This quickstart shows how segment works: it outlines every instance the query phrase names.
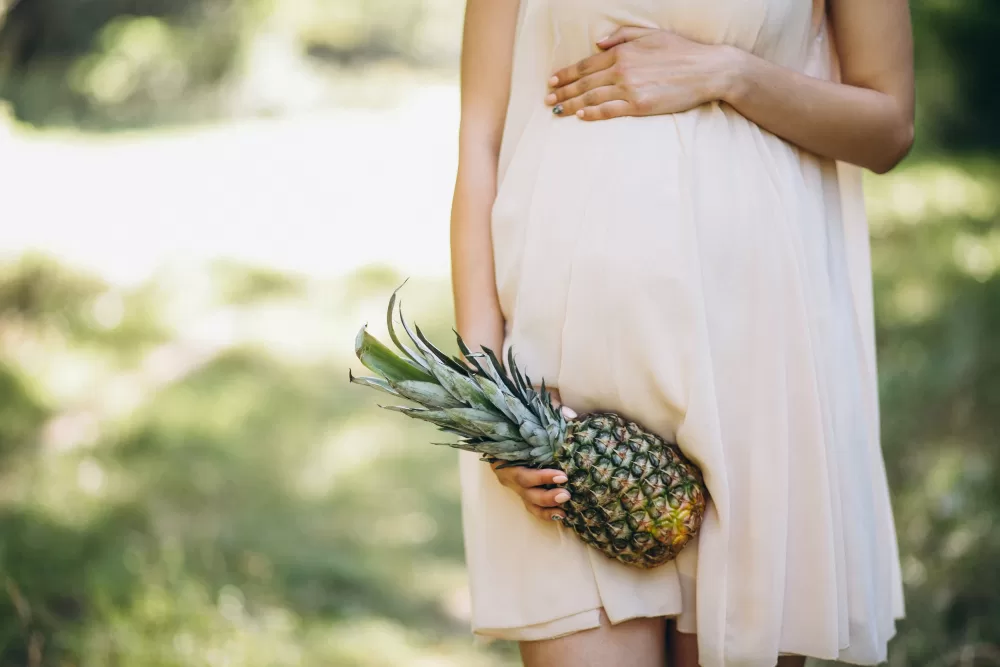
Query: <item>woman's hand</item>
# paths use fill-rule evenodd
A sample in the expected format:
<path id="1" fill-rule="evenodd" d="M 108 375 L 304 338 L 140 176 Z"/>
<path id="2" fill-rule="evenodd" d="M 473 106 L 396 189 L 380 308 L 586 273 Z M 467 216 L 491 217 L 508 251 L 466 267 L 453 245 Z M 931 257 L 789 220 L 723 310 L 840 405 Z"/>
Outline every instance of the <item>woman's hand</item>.
<path id="1" fill-rule="evenodd" d="M 632 27 L 622 27 L 596 44 L 604 51 L 556 72 L 549 83 L 552 90 L 545 100 L 559 117 L 573 115 L 586 120 L 598 120 L 624 116 L 638 116 L 679 113 L 722 98 L 738 63 L 738 58 L 733 47 L 700 44 L 665 30 Z"/>
<path id="2" fill-rule="evenodd" d="M 881 174 L 891 169 L 910 151 L 914 136 L 914 93 L 913 40 L 908 0 L 826 0 L 826 18 L 835 50 L 839 80 L 820 79 L 797 69 L 780 65 L 732 46 L 698 44 L 668 31 L 624 26 L 597 44 L 603 51 L 554 74 L 546 101 L 558 116 L 574 115 L 589 121 L 628 116 L 680 113 L 711 101 L 722 101 L 752 123 L 815 155 L 859 165 Z"/>
<path id="3" fill-rule="evenodd" d="M 564 488 L 545 489 L 546 485 L 560 485 L 566 483 L 568 479 L 563 471 L 555 469 L 535 469 L 517 466 L 498 469 L 502 462 L 492 464 L 492 467 L 502 485 L 510 489 L 519 495 L 529 512 L 543 520 L 562 520 L 566 516 L 562 510 L 556 508 L 570 499 L 570 493 Z M 556 389 L 548 389 L 552 396 L 553 406 L 560 408 L 567 419 L 573 419 L 578 415 L 567 406 L 562 406 Z"/>

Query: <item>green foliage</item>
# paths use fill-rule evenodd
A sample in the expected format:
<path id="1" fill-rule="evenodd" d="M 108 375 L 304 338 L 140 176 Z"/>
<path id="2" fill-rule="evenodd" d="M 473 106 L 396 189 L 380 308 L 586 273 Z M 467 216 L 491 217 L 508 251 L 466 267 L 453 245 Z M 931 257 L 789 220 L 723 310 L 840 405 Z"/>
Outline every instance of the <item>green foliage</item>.
<path id="1" fill-rule="evenodd" d="M 212 276 L 218 287 L 220 298 L 226 302 L 238 305 L 245 305 L 268 299 L 284 299 L 304 296 L 307 286 L 302 278 L 272 270 L 229 262 L 217 262 L 212 268 Z"/>
<path id="2" fill-rule="evenodd" d="M 1000 347 L 996 344 L 1000 315 L 1000 194 L 997 165 L 978 163 L 915 164 L 876 182 L 871 190 L 875 199 L 891 199 L 895 190 L 910 188 L 923 194 L 897 200 L 903 205 L 894 211 L 888 206 L 874 222 L 874 257 L 884 444 L 903 556 L 903 570 L 907 588 L 908 616 L 893 647 L 893 665 L 958 665 L 962 646 L 970 657 L 977 645 L 984 659 L 995 660 L 987 646 L 1000 646 L 1000 571 L 1000 539 L 993 528 L 1000 512 L 1000 384 Z"/>
<path id="3" fill-rule="evenodd" d="M 52 0 L 15 3 L 4 22 L 0 16 L 0 96 L 10 100 L 17 116 L 38 124 L 77 125 L 94 128 L 127 126 L 174 119 L 196 120 L 210 114 L 220 104 L 215 93 L 240 61 L 245 43 L 259 17 L 259 0 L 165 0 L 86 2 Z"/>
<path id="4" fill-rule="evenodd" d="M 447 59 L 449 65 L 453 66 L 459 39 L 462 4 L 443 0 L 340 0 L 336 2 L 318 0 L 302 4 L 307 8 L 298 13 L 280 8 L 281 14 L 294 17 L 300 39 L 308 51 L 315 56 L 335 60 L 345 65 L 360 64 L 378 59 L 395 58 L 418 66 L 439 63 Z"/>
<path id="5" fill-rule="evenodd" d="M 283 3 L 272 0 L 92 0 L 83 4 L 72 0 L 26 0 L 14 4 L 5 21 L 0 10 L 0 98 L 9 100 L 18 119 L 39 125 L 59 125 L 101 129 L 139 127 L 164 123 L 195 122 L 236 114 L 261 112 L 243 98 L 243 79 L 253 77 L 257 57 L 294 62 L 293 76 L 311 76 L 322 82 L 375 62 L 390 61 L 409 67 L 455 67 L 460 39 L 462 6 L 449 0 L 305 0 Z M 275 69 L 268 63 L 260 76 L 284 76 L 265 73 Z M 311 72 L 321 65 L 333 66 L 331 71 Z"/>
<path id="6" fill-rule="evenodd" d="M 0 471 L 5 467 L 10 459 L 29 450 L 37 440 L 43 427 L 49 416 L 49 411 L 36 394 L 35 390 L 19 370 L 6 364 L 0 364 Z"/>
<path id="7" fill-rule="evenodd" d="M 995 43 L 1000 26 L 1000 5 L 993 0 L 913 0 L 912 5 L 916 35 L 916 51 L 921 127 L 920 140 L 925 146 L 977 152 L 1000 149 L 1000 129 L 995 121 L 1000 115 L 1000 90 L 991 83 L 993 73 L 1000 62 Z"/>
<path id="8" fill-rule="evenodd" d="M 346 369 L 353 356 L 350 337 L 377 285 L 392 277 L 386 270 L 367 271 L 344 283 L 323 285 L 227 262 L 205 270 L 206 295 L 160 278 L 117 296 L 151 323 L 145 330 L 130 324 L 131 312 L 112 319 L 89 316 L 108 290 L 102 283 L 33 256 L 6 266 L 0 294 L 0 399 L 0 489 L 0 666 L 171 667 L 228 664 L 262 667 L 322 664 L 396 667 L 422 660 L 441 665 L 495 667 L 506 663 L 503 651 L 474 651 L 462 615 L 464 577 L 454 452 L 424 446 L 432 432 L 383 418 L 365 394 L 348 384 Z M 200 303 L 195 319 L 234 309 L 249 321 L 265 317 L 278 302 L 288 311 L 311 312 L 329 327 L 332 357 L 325 353 L 305 362 L 264 341 L 232 341 L 206 356 L 195 342 L 183 339 L 183 321 L 172 321 L 174 332 L 157 323 L 174 310 L 171 289 L 183 290 L 184 301 Z M 35 345 L 58 366 L 79 355 L 102 360 L 91 383 L 66 387 L 60 374 L 34 373 L 36 362 L 22 351 Z M 444 283 L 408 285 L 413 296 L 437 294 L 428 335 L 446 337 L 450 316 Z M 124 382 L 134 386 L 124 408 L 114 405 Z M 168 365 L 166 375 L 142 376 L 157 360 Z M 308 297 L 313 289 L 337 297 L 320 305 Z M 32 456 L 13 456 L 9 442 L 30 449 Z M 293 344 L 298 336 L 293 327 L 284 333 Z"/>
<path id="9" fill-rule="evenodd" d="M 279 36 L 306 70 L 309 62 L 336 65 L 325 77 L 342 79 L 374 62 L 393 61 L 412 68 L 433 66 L 455 71 L 460 42 L 462 3 L 445 0 L 298 0 L 290 3 L 271 0 L 55 0 L 24 0 L 14 3 L 5 23 L 0 15 L 0 98 L 11 100 L 17 117 L 32 123 L 109 128 L 212 118 L 239 110 L 231 95 L 255 43 L 262 38 Z M 979 152 L 1000 147 L 1000 132 L 994 119 L 1000 116 L 1000 91 L 991 83 L 998 60 L 993 41 L 1000 27 L 1000 6 L 993 0 L 912 0 L 917 49 L 919 152 L 932 153 L 943 149 Z"/>

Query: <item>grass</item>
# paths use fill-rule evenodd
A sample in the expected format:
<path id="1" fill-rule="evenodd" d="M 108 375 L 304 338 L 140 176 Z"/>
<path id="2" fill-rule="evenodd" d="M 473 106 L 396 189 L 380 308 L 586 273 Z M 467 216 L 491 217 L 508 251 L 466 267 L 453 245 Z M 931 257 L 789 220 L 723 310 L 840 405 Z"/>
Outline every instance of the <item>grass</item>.
<path id="1" fill-rule="evenodd" d="M 333 303 L 313 302 L 299 284 L 250 270 L 234 284 L 232 265 L 205 268 L 211 288 L 195 320 L 225 308 L 250 322 L 280 305 L 286 317 L 302 317 L 329 332 L 329 347 L 309 359 L 281 353 L 281 346 L 246 340 L 219 341 L 207 356 L 202 341 L 183 337 L 182 322 L 167 322 L 175 331 L 165 337 L 158 328 L 109 339 L 71 323 L 85 320 L 105 292 L 101 286 L 5 304 L 2 332 L 19 331 L 20 340 L 6 345 L 3 405 L 14 406 L 0 422 L 5 453 L 1 559 L 8 595 L 0 603 L 6 631 L 0 652 L 6 665 L 268 665 L 508 665 L 505 650 L 476 648 L 467 632 L 467 613 L 454 451 L 427 446 L 429 430 L 400 419 L 385 420 L 367 392 L 346 382 L 354 330 L 366 319 L 379 320 L 370 300 L 383 294 L 389 275 L 375 270 L 321 289 L 341 295 Z M 46 384 L 18 365 L 17 345 L 43 344 L 52 364 L 66 369 L 71 358 L 100 359 L 81 383 L 55 373 Z M 9 270 L 47 279 L 47 285 L 75 284 L 80 278 L 45 260 L 27 257 Z M 450 315 L 444 301 L 430 307 L 413 298 L 434 336 L 444 337 Z M 445 284 L 424 281 L 409 284 L 403 295 L 445 294 Z M 141 371 L 157 357 L 173 371 L 159 376 Z M 285 330 L 286 343 L 295 343 L 295 330 Z"/>

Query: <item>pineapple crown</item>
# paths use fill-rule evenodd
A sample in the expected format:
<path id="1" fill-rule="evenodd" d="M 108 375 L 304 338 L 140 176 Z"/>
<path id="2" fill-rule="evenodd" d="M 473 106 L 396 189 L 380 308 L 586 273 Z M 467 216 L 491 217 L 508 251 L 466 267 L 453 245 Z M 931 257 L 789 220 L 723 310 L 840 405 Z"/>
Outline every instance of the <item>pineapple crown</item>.
<path id="1" fill-rule="evenodd" d="M 409 328 L 399 307 L 399 319 L 414 348 L 402 344 L 394 329 L 393 315 L 399 286 L 391 295 L 387 312 L 388 335 L 399 350 L 398 354 L 368 333 L 366 324 L 357 334 L 355 352 L 362 364 L 381 377 L 356 377 L 349 371 L 349 380 L 417 403 L 420 407 L 390 405 L 381 407 L 435 424 L 440 430 L 461 436 L 457 442 L 440 444 L 481 454 L 488 461 L 503 460 L 508 465 L 543 465 L 552 461 L 555 451 L 564 439 L 567 423 L 560 411 L 555 410 L 543 379 L 539 391 L 535 390 L 529 377 L 521 373 L 515 363 L 512 349 L 508 349 L 508 372 L 492 350 L 483 345 L 482 352 L 471 352 L 456 330 L 455 334 L 462 357 L 449 357 L 430 342 L 417 326 Z"/>

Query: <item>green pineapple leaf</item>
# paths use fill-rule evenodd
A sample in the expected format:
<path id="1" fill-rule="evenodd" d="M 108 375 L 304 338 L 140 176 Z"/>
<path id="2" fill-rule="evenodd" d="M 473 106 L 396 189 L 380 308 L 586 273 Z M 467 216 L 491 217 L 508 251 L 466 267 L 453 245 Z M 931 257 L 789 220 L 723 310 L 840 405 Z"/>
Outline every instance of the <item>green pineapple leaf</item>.
<path id="1" fill-rule="evenodd" d="M 397 383 L 390 383 L 391 387 L 402 397 L 409 399 L 429 408 L 440 408 L 463 407 L 466 405 L 462 401 L 454 397 L 446 390 L 437 383 L 414 381 L 410 380 Z"/>
<path id="2" fill-rule="evenodd" d="M 468 374 L 468 369 L 457 365 L 446 355 L 431 344 L 419 333 L 415 333 L 406 322 L 400 305 L 398 309 L 400 321 L 404 329 L 426 361 L 428 366 L 432 371 L 435 366 L 443 364 L 451 370 L 458 373 L 464 374 Z M 415 327 L 419 331 L 419 328 Z"/>
<path id="3" fill-rule="evenodd" d="M 398 397 L 404 397 L 393 388 L 386 380 L 379 378 L 354 376 L 349 368 L 349 381 L 358 384 L 376 389 Z"/>
<path id="4" fill-rule="evenodd" d="M 465 407 L 449 409 L 449 413 L 459 415 L 471 420 L 487 422 L 507 422 L 506 416 L 491 410 L 489 411 Z"/>
<path id="5" fill-rule="evenodd" d="M 490 374 L 497 383 L 503 386 L 508 390 L 510 394 L 517 395 L 517 389 L 513 382 L 508 376 L 502 363 L 490 348 L 483 346 L 482 348 L 487 357 L 491 371 Z"/>
<path id="6" fill-rule="evenodd" d="M 413 351 L 401 343 L 394 329 L 393 314 L 396 301 L 396 293 L 406 284 L 406 279 L 402 284 L 394 290 L 390 298 L 387 313 L 387 326 L 389 335 L 393 343 L 412 361 L 426 370 L 429 370 L 427 363 Z"/>
<path id="7" fill-rule="evenodd" d="M 516 421 L 523 426 L 537 429 L 541 429 L 541 425 L 537 420 L 534 414 L 515 396 L 508 394 L 504 394 L 508 409 L 512 411 L 516 417 Z"/>
<path id="8" fill-rule="evenodd" d="M 503 391 L 497 385 L 492 379 L 487 376 L 478 374 L 473 376 L 473 380 L 478 384 L 489 401 L 499 410 L 512 421 L 517 421 L 515 415 L 507 406 Z"/>
<path id="9" fill-rule="evenodd" d="M 493 405 L 483 393 L 477 383 L 470 377 L 456 372 L 439 364 L 433 364 L 431 369 L 437 379 L 439 384 L 454 396 L 460 399 L 467 405 L 480 408 L 487 411 L 491 411 L 495 409 Z"/>
<path id="10" fill-rule="evenodd" d="M 411 361 L 401 357 L 368 333 L 366 324 L 358 333 L 355 344 L 355 352 L 359 359 L 367 368 L 391 381 L 415 380 L 434 383 L 435 379 L 428 371 Z"/>
<path id="11" fill-rule="evenodd" d="M 541 399 L 544 405 L 549 408 L 552 409 L 551 397 L 546 387 L 545 380 L 544 377 L 541 382 L 540 389 L 540 393 Z"/>
<path id="12" fill-rule="evenodd" d="M 468 374 L 470 371 L 468 367 L 457 363 L 431 343 L 424 335 L 418 326 L 414 323 L 414 328 L 419 339 L 430 351 L 434 355 L 444 364 L 454 371 L 461 373 Z"/>
<path id="13" fill-rule="evenodd" d="M 454 448 L 483 454 L 494 459 L 505 460 L 511 462 L 519 462 L 524 460 L 524 456 L 527 452 L 517 451 L 506 451 L 502 450 L 491 453 L 483 450 L 483 445 L 479 445 L 471 446 L 461 442 L 454 443 L 443 443 Z"/>
<path id="14" fill-rule="evenodd" d="M 456 336 L 457 345 L 465 358 L 465 359 L 475 367 L 479 373 L 486 375 L 486 372 L 476 358 L 481 355 L 472 353 L 462 338 L 454 328 L 452 330 Z"/>
<path id="15" fill-rule="evenodd" d="M 547 416 L 541 404 L 540 397 L 528 375 L 525 372 L 525 393 L 528 399 L 527 403 L 530 408 L 543 426 L 548 424 Z"/>
<path id="16" fill-rule="evenodd" d="M 446 411 L 417 408 L 406 406 L 388 405 L 384 406 L 378 406 L 385 409 L 402 413 L 410 417 L 429 422 L 457 433 L 461 435 L 482 435 L 477 428 L 471 432 L 448 416 Z"/>
<path id="17" fill-rule="evenodd" d="M 527 397 L 524 392 L 524 379 L 518 369 L 514 357 L 514 353 L 513 346 L 508 348 L 507 361 L 507 366 L 508 372 L 516 387 L 515 395 L 526 404 L 528 403 Z"/>

